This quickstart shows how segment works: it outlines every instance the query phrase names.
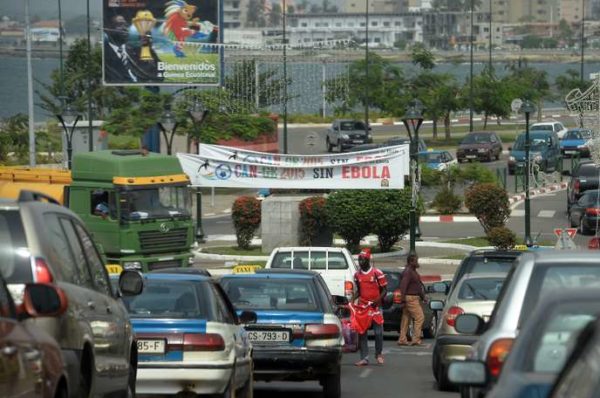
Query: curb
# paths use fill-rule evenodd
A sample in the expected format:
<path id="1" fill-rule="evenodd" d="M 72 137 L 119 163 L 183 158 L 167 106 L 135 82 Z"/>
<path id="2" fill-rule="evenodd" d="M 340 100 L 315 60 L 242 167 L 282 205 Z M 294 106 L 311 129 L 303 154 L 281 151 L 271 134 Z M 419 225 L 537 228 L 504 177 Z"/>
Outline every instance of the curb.
<path id="1" fill-rule="evenodd" d="M 555 192 L 566 189 L 568 186 L 568 182 L 561 182 L 544 188 L 534 189 L 530 190 L 530 198 L 540 195 L 552 192 Z M 525 200 L 526 194 L 524 193 L 520 193 L 509 198 L 509 204 L 512 205 L 516 204 L 521 201 Z"/>
<path id="2" fill-rule="evenodd" d="M 422 216 L 419 218 L 419 222 L 428 223 L 443 223 L 464 222 L 478 222 L 477 218 L 473 216 L 453 215 L 440 215 L 438 216 Z"/>

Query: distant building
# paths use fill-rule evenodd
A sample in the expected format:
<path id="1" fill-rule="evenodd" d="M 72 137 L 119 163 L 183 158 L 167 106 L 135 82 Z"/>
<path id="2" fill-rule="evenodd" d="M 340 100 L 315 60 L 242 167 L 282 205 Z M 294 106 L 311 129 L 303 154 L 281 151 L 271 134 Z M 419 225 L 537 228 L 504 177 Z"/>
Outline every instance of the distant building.
<path id="1" fill-rule="evenodd" d="M 33 43 L 46 44 L 58 44 L 60 39 L 60 22 L 57 20 L 46 20 L 44 21 L 40 21 L 32 24 L 31 31 L 31 39 Z"/>
<path id="2" fill-rule="evenodd" d="M 225 31 L 228 29 L 234 29 L 246 26 L 246 18 L 248 6 L 248 0 L 223 0 L 223 24 Z"/>
<path id="3" fill-rule="evenodd" d="M 262 28 L 242 28 L 238 29 L 224 29 L 224 44 L 237 44 L 243 46 L 247 46 L 260 47 L 264 46 L 265 42 L 264 36 L 264 32 Z"/>
<path id="4" fill-rule="evenodd" d="M 592 17 L 592 3 L 588 0 L 583 2 L 585 7 L 585 11 L 582 5 L 582 0 L 560 0 L 559 13 L 559 19 L 563 19 L 570 24 L 579 24 L 584 16 L 588 18 L 588 19 Z"/>

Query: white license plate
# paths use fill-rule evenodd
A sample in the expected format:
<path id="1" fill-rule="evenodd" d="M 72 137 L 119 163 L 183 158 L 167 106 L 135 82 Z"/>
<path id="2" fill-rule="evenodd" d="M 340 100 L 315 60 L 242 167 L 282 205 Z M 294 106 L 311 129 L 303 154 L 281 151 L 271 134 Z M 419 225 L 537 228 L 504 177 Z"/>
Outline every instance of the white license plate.
<path id="1" fill-rule="evenodd" d="M 565 154 L 577 154 L 577 151 L 572 150 L 569 150 L 565 151 Z"/>
<path id="2" fill-rule="evenodd" d="M 290 341 L 290 331 L 276 331 L 259 330 L 255 331 L 247 331 L 248 340 L 255 343 L 286 343 Z"/>
<path id="3" fill-rule="evenodd" d="M 466 155 L 466 158 L 470 159 L 474 159 L 477 158 L 477 155 Z"/>
<path id="4" fill-rule="evenodd" d="M 164 354 L 165 350 L 165 340 L 138 340 L 137 343 L 138 353 L 145 354 Z"/>
<path id="5" fill-rule="evenodd" d="M 353 140 L 353 143 L 360 144 L 364 143 L 363 142 L 362 140 Z"/>

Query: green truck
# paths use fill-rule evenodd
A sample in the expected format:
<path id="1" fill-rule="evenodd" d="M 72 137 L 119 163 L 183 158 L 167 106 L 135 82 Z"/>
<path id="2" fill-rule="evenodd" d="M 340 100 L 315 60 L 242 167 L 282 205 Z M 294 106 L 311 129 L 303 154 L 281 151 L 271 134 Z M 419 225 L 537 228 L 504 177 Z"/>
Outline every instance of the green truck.
<path id="1" fill-rule="evenodd" d="M 154 269 L 188 266 L 194 257 L 191 250 L 194 243 L 194 224 L 191 211 L 192 200 L 188 177 L 184 174 L 177 158 L 135 150 L 108 150 L 88 153 L 76 153 L 73 159 L 72 171 L 34 168 L 0 168 L 0 197 L 17 198 L 22 190 L 39 192 L 54 199 L 68 207 L 80 217 L 103 249 L 107 258 L 109 270 L 116 272 L 121 269 L 136 269 L 146 272 Z"/>

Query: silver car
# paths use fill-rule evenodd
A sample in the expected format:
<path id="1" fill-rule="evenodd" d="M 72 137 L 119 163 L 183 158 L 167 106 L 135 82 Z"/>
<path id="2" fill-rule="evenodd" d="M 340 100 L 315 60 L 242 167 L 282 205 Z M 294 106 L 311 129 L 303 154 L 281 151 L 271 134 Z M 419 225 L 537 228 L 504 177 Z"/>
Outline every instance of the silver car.
<path id="1" fill-rule="evenodd" d="M 533 253 L 525 253 L 520 256 L 508 276 L 491 318 L 487 325 L 484 319 L 474 314 L 460 315 L 456 321 L 456 329 L 462 333 L 481 334 L 480 338 L 472 347 L 466 358 L 484 362 L 487 368 L 487 382 L 482 387 L 466 384 L 461 387 L 461 397 L 482 397 L 498 379 L 504 363 L 522 326 L 532 313 L 542 295 L 566 291 L 570 289 L 600 288 L 600 261 L 596 252 L 557 251 L 550 250 Z M 453 380 L 452 366 L 449 371 L 449 379 Z"/>

